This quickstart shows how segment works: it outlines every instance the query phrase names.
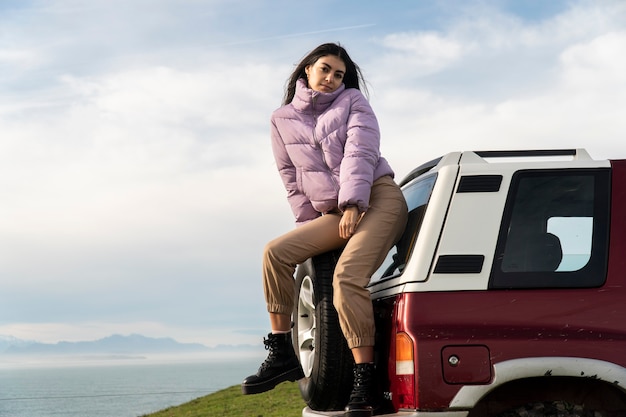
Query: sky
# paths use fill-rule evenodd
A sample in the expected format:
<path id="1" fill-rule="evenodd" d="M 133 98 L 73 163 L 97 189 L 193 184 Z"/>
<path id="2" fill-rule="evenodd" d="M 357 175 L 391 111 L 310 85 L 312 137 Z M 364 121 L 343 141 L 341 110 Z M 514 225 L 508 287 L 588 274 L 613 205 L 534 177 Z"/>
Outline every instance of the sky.
<path id="1" fill-rule="evenodd" d="M 422 163 L 452 151 L 515 149 L 585 148 L 596 159 L 626 159 L 626 1 L 506 0 L 394 1 L 366 2 L 355 0 L 296 3 L 290 0 L 0 0 L 0 335 L 49 343 L 98 339 L 113 334 L 138 334 L 213 345 L 259 343 L 269 329 L 261 282 L 261 256 L 265 243 L 295 226 L 272 155 L 269 138 L 269 116 L 281 103 L 285 82 L 300 59 L 322 42 L 340 42 L 362 69 L 368 83 L 369 99 L 381 126 L 381 153 L 390 161 L 398 179 Z"/>

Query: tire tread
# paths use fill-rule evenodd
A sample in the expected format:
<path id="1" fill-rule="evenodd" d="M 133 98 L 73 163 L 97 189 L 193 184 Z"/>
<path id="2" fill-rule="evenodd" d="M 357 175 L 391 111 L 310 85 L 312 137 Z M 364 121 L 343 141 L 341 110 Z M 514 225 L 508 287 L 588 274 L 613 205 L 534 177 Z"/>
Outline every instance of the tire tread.
<path id="1" fill-rule="evenodd" d="M 313 257 L 311 264 L 305 264 L 305 268 L 312 269 L 304 272 L 308 273 L 313 282 L 316 313 L 318 316 L 317 331 L 319 335 L 319 340 L 316 346 L 316 356 L 315 363 L 311 377 L 302 379 L 299 384 L 302 397 L 311 409 L 319 411 L 331 411 L 343 409 L 348 400 L 352 386 L 352 379 L 353 359 L 340 327 L 336 310 L 333 304 L 333 294 L 332 279 L 335 266 L 340 252 L 334 251 Z M 296 288 L 299 292 L 299 284 Z"/>

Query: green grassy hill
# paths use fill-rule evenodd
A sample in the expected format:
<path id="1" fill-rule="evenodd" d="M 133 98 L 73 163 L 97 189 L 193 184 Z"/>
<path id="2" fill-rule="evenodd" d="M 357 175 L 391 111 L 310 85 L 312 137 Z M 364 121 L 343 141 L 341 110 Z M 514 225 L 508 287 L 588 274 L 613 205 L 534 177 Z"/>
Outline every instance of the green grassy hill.
<path id="1" fill-rule="evenodd" d="M 242 395 L 240 385 L 234 386 L 191 401 L 182 405 L 168 408 L 158 412 L 142 416 L 143 417 L 273 417 L 300 417 L 305 404 L 300 395 L 298 384 L 286 382 L 277 386 L 274 390 L 265 393 L 253 395 Z"/>

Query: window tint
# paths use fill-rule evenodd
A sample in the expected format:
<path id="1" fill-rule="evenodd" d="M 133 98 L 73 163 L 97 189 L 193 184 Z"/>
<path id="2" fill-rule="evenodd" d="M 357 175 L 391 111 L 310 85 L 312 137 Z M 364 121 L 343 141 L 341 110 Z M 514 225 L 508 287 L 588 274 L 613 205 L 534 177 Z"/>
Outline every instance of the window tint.
<path id="1" fill-rule="evenodd" d="M 436 179 L 436 173 L 427 177 L 421 179 L 403 189 L 409 212 L 407 226 L 403 235 L 399 241 L 389 252 L 381 267 L 376 271 L 372 277 L 373 281 L 396 275 L 401 274 L 409 259 L 419 232 Z"/>
<path id="2" fill-rule="evenodd" d="M 520 171 L 513 176 L 498 242 L 490 283 L 491 288 L 570 287 L 591 287 L 601 285 L 605 280 L 608 242 L 609 170 L 552 170 L 548 171 Z"/>

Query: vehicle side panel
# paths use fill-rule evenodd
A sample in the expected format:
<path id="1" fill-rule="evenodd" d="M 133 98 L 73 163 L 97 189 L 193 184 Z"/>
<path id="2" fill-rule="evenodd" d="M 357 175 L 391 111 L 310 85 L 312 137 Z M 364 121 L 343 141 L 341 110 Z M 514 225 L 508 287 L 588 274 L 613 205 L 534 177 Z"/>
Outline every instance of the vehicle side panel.
<path id="1" fill-rule="evenodd" d="M 449 353 L 457 351 L 467 370 L 476 369 L 476 376 L 465 375 L 466 384 L 484 384 L 484 365 L 480 357 L 475 364 L 467 363 L 472 357 L 464 357 L 462 347 L 471 346 L 487 347 L 492 365 L 510 359 L 534 357 L 582 357 L 603 360 L 626 367 L 626 323 L 623 319 L 626 315 L 626 290 L 607 291 L 600 288 L 554 291 L 546 290 L 529 290 L 474 292 L 470 296 L 465 292 L 409 293 L 402 294 L 406 311 L 403 327 L 415 340 L 416 372 L 418 376 L 417 393 L 420 408 L 427 409 L 445 408 L 463 384 L 446 383 L 443 376 L 447 372 Z M 618 286 L 618 282 L 613 279 L 606 284 Z"/>
<path id="2" fill-rule="evenodd" d="M 623 285 L 626 281 L 626 177 L 626 160 L 621 160 L 617 161 L 611 161 L 612 167 L 611 222 L 610 234 L 609 255 L 608 275 L 612 285 Z"/>

